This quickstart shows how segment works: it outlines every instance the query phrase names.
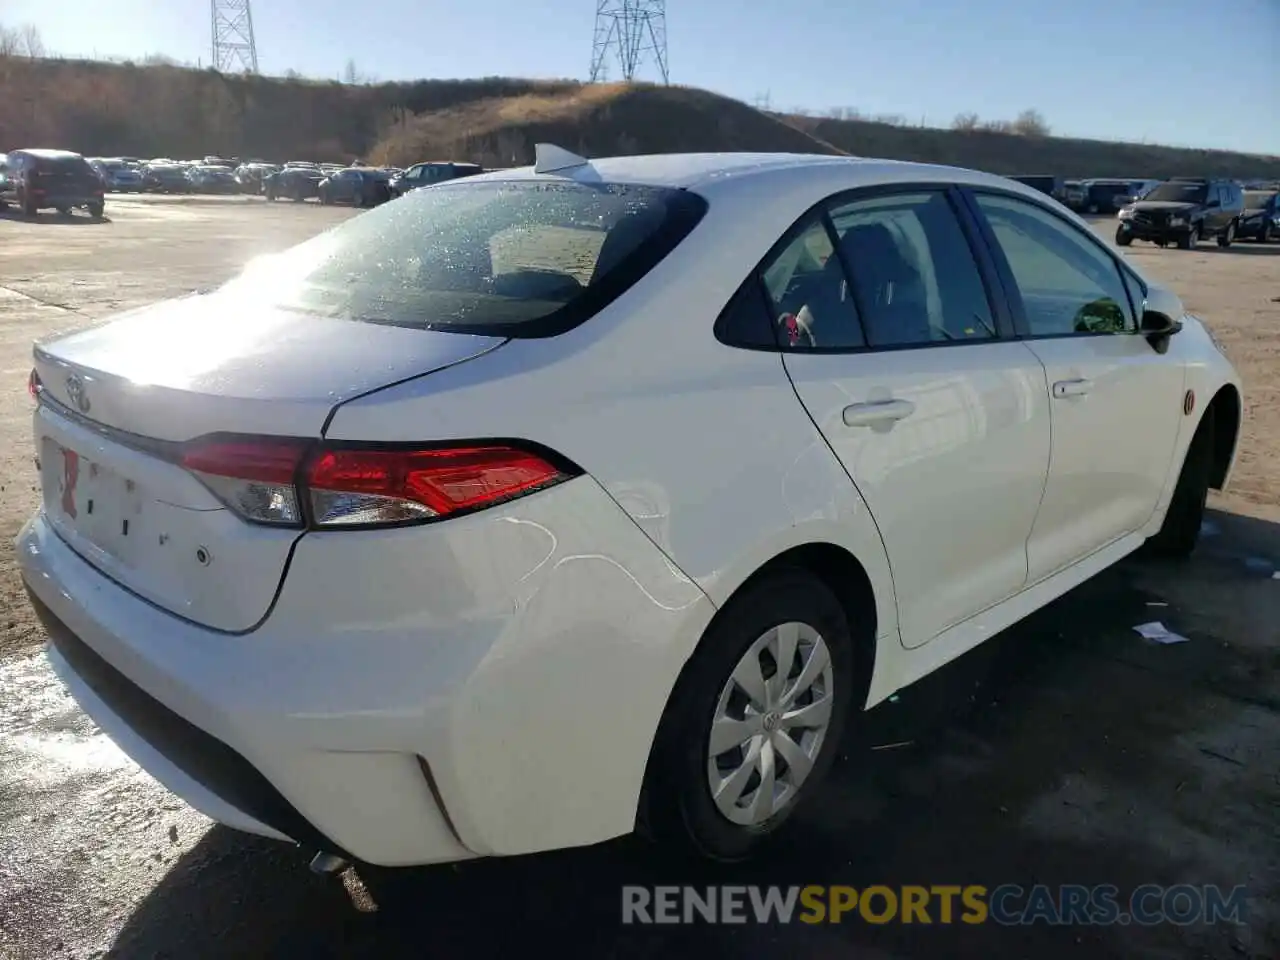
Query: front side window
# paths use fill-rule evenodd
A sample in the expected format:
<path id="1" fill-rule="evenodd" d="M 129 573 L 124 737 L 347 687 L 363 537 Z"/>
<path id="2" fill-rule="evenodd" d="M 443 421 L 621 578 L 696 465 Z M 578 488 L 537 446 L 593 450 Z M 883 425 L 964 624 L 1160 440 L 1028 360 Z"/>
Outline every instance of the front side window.
<path id="1" fill-rule="evenodd" d="M 1023 200 L 1003 195 L 978 193 L 975 201 L 993 231 L 1021 297 L 1030 336 L 1059 336 L 1075 334 L 1120 334 L 1136 329 L 1128 295 L 1117 264 L 1103 248 L 1045 209 Z"/>
<path id="2" fill-rule="evenodd" d="M 461 180 L 430 190 L 412 192 L 395 203 L 379 206 L 283 253 L 260 259 L 222 289 L 228 295 L 247 295 L 266 305 L 329 317 L 416 328 L 516 337 L 550 336 L 569 328 L 604 306 L 651 269 L 684 239 L 705 213 L 706 202 L 692 192 L 662 187 L 566 182 Z"/>
<path id="3" fill-rule="evenodd" d="M 980 274 L 962 228 L 944 192 L 927 191 L 858 200 L 832 209 L 830 216 L 840 240 L 840 251 L 848 268 L 869 347 L 884 347 L 988 339 L 996 336 L 995 322 Z"/>

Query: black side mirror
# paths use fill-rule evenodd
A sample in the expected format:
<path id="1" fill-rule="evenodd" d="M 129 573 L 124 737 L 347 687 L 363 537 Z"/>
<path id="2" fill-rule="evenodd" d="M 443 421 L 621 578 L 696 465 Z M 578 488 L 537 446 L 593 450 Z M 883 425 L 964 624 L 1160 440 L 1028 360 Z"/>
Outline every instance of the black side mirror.
<path id="1" fill-rule="evenodd" d="M 1144 311 L 1140 324 L 1139 332 L 1144 335 L 1155 351 L 1160 354 L 1167 353 L 1171 337 L 1182 330 L 1182 322 L 1173 318 L 1166 314 L 1158 311 L 1148 309 Z"/>

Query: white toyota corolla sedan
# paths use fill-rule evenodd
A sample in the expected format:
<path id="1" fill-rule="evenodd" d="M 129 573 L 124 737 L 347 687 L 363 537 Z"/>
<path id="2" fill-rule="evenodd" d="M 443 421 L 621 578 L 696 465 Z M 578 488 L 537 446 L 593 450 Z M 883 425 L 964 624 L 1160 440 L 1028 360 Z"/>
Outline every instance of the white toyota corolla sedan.
<path id="1" fill-rule="evenodd" d="M 1201 322 L 1056 202 L 1004 178 L 952 168 L 852 158 L 728 154 L 586 159 L 541 145 L 538 164 L 418 190 L 250 267 L 220 290 L 168 302 L 35 348 L 31 385 L 43 506 L 16 541 L 23 578 L 49 633 L 51 663 L 93 719 L 158 780 L 217 821 L 342 858 L 384 865 L 421 864 L 591 844 L 638 828 L 725 861 L 746 856 L 817 791 L 846 731 L 864 711 L 1141 547 L 1184 556 L 1195 546 L 1208 489 L 1226 486 L 1243 408 L 1238 377 Z"/>

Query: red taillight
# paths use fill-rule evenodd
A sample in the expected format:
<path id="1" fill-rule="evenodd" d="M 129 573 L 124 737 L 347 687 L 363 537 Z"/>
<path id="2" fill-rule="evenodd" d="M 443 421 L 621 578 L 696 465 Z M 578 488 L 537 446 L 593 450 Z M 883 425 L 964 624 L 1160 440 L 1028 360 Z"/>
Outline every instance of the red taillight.
<path id="1" fill-rule="evenodd" d="M 313 441 L 276 438 L 211 438 L 192 442 L 182 453 L 180 464 L 198 477 L 220 500 L 246 520 L 257 523 L 298 527 L 304 525 L 303 502 L 313 526 L 321 528 L 380 526 L 419 522 L 483 508 L 568 479 L 574 474 L 537 453 L 509 445 L 474 445 L 439 448 L 316 447 Z"/>
<path id="2" fill-rule="evenodd" d="M 258 523 L 286 526 L 301 526 L 303 518 L 295 482 L 301 462 L 309 445 L 305 440 L 263 438 L 259 439 L 212 439 L 195 441 L 184 450 L 180 459 L 181 465 L 193 473 L 230 508 L 245 519 Z"/>
<path id="3" fill-rule="evenodd" d="M 536 453 L 508 446 L 471 446 L 436 449 L 377 449 L 341 448 L 321 450 L 309 463 L 304 482 L 308 490 L 313 523 L 322 527 L 401 523 L 441 517 L 488 506 L 567 479 L 568 474 Z"/>
<path id="4" fill-rule="evenodd" d="M 42 387 L 42 382 L 37 370 L 33 368 L 30 373 L 28 381 L 28 390 L 29 394 L 33 400 L 38 400 Z"/>

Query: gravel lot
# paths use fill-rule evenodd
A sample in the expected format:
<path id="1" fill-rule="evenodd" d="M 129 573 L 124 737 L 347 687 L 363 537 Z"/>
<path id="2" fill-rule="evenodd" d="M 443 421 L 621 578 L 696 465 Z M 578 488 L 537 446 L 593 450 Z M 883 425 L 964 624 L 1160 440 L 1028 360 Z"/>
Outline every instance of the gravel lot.
<path id="1" fill-rule="evenodd" d="M 1192 563 L 1175 567 L 1132 561 L 1103 575 L 870 714 L 820 807 L 802 816 L 787 845 L 762 862 L 726 871 L 671 862 L 631 840 L 562 854 L 396 873 L 365 870 L 326 880 L 308 874 L 303 853 L 212 826 L 145 776 L 84 718 L 49 675 L 7 548 L 0 560 L 0 958 L 149 957 L 509 956 L 550 946 L 562 955 L 919 958 L 999 957 L 1273 958 L 1280 955 L 1280 657 L 1280 465 L 1280 246 L 1240 245 L 1225 252 L 1207 244 L 1192 253 L 1135 245 L 1128 255 L 1181 292 L 1192 311 L 1208 319 L 1245 378 L 1248 421 L 1233 493 L 1217 501 L 1203 546 Z M 219 282 L 249 258 L 304 238 L 350 214 L 338 209 L 254 201 L 134 198 L 109 201 L 109 222 L 0 219 L 0 531 L 8 543 L 36 503 L 25 384 L 32 338 L 94 322 L 112 312 Z M 1124 891 L 1142 883 L 1247 885 L 1250 909 L 1243 926 L 1070 928 L 870 925 L 694 928 L 622 927 L 618 921 L 622 883 L 1115 884 Z M 1192 640 L 1180 646 L 1147 645 L 1130 628 L 1157 618 Z"/>

